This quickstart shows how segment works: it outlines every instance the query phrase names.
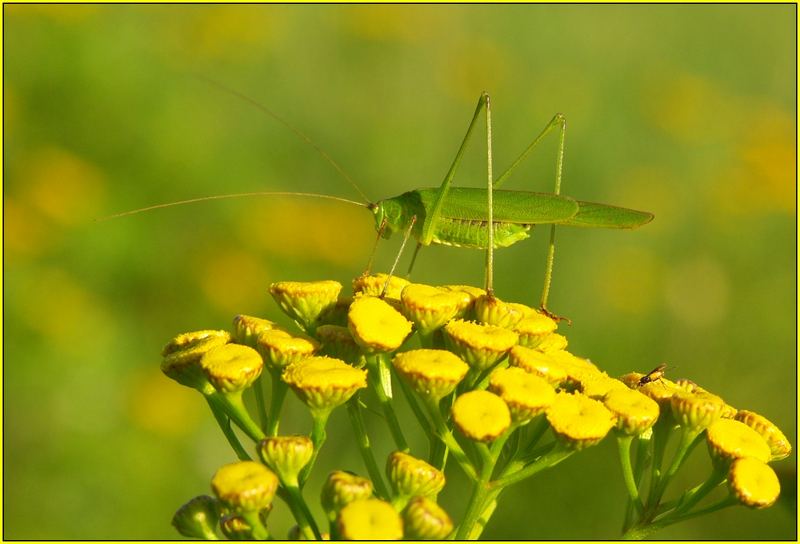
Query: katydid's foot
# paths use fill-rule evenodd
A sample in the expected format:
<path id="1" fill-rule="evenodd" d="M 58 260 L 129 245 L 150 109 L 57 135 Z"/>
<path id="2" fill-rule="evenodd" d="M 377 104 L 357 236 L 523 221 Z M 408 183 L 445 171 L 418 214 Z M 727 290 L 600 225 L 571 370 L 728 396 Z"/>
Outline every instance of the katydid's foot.
<path id="1" fill-rule="evenodd" d="M 541 312 L 558 323 L 558 322 L 565 321 L 568 325 L 572 326 L 572 321 L 568 317 L 556 315 L 543 306 L 542 305 L 539 309 L 540 313 Z"/>

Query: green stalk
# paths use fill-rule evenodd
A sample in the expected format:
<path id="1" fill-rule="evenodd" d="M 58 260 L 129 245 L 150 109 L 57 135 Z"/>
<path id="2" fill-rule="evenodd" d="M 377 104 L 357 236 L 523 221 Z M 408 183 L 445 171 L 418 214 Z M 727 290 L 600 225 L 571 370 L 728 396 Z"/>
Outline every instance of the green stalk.
<path id="1" fill-rule="evenodd" d="M 570 449 L 560 443 L 556 442 L 551 445 L 550 450 L 535 461 L 521 469 L 501 477 L 492 483 L 495 486 L 502 487 L 506 487 L 528 478 L 545 469 L 550 468 L 556 465 L 573 454 L 576 450 Z"/>
<path id="2" fill-rule="evenodd" d="M 222 393 L 216 392 L 209 395 L 215 397 L 230 419 L 236 423 L 253 441 L 258 442 L 263 439 L 265 435 L 256 423 L 251 418 L 242 400 L 242 391 L 230 393 Z"/>
<path id="3" fill-rule="evenodd" d="M 253 387 L 259 418 L 260 429 L 267 434 L 268 417 L 267 414 L 263 388 L 263 374 L 260 374 L 253 385 Z"/>
<path id="4" fill-rule="evenodd" d="M 666 448 L 674 423 L 669 413 L 659 419 L 653 428 L 653 436 L 651 440 L 653 445 L 653 452 L 651 472 L 650 487 L 646 507 L 647 511 L 654 510 L 657 505 L 656 495 L 659 487 L 662 473 L 661 469 Z"/>
<path id="5" fill-rule="evenodd" d="M 483 462 L 479 479 L 474 483 L 473 492 L 465 515 L 455 535 L 455 540 L 465 540 L 474 532 L 475 526 L 485 511 L 487 501 L 492 489 L 489 483 L 499 456 L 506 441 L 510 435 L 516 429 L 514 425 L 493 442 L 490 448 L 483 443 L 478 444 Z"/>
<path id="6" fill-rule="evenodd" d="M 310 473 L 313 468 L 320 451 L 327 438 L 326 427 L 331 410 L 317 411 L 312 411 L 313 425 L 311 434 L 311 438 L 314 448 L 310 461 L 301 471 L 299 479 L 299 484 L 301 488 L 305 483 Z"/>
<path id="7" fill-rule="evenodd" d="M 299 528 L 307 540 L 322 540 L 321 534 L 306 502 L 302 496 L 302 493 L 297 485 L 286 485 L 285 487 L 288 496 L 300 515 L 294 514 Z"/>
<path id="8" fill-rule="evenodd" d="M 267 540 L 270 536 L 268 531 L 264 524 L 263 524 L 257 511 L 248 511 L 246 512 L 242 512 L 241 516 L 250 527 L 251 529 L 251 535 L 254 540 Z"/>
<path id="9" fill-rule="evenodd" d="M 361 455 L 376 492 L 379 498 L 389 499 L 390 495 L 383 479 L 382 473 L 373 455 L 372 449 L 366 429 L 364 424 L 357 394 L 347 402 L 347 409 Z"/>
<path id="10" fill-rule="evenodd" d="M 674 477 L 690 452 L 697 444 L 701 436 L 700 431 L 684 427 L 682 430 L 679 447 L 674 455 L 672 462 L 667 470 L 660 479 L 654 497 L 656 506 L 660 501 L 670 481 Z"/>
<path id="11" fill-rule="evenodd" d="M 426 403 L 427 408 L 439 437 L 442 441 L 449 449 L 459 465 L 468 477 L 473 480 L 477 480 L 478 476 L 474 467 L 464 451 L 444 421 L 438 407 L 438 403 L 432 400 L 428 399 Z"/>
<path id="12" fill-rule="evenodd" d="M 266 434 L 272 437 L 278 436 L 279 429 L 280 415 L 285 397 L 288 390 L 287 384 L 281 380 L 279 372 L 273 372 L 271 382 L 271 394 L 269 414 L 267 421 Z"/>
<path id="13" fill-rule="evenodd" d="M 409 449 L 407 442 L 404 436 L 391 401 L 391 393 L 387 389 L 383 377 L 387 368 L 381 353 L 367 358 L 368 364 L 368 382 L 371 388 L 377 397 L 398 450 L 403 451 L 408 451 Z"/>
<path id="14" fill-rule="evenodd" d="M 241 461 L 247 461 L 251 460 L 250 456 L 246 452 L 230 425 L 230 421 L 225 413 L 224 409 L 215 396 L 208 394 L 205 398 L 211 410 L 213 415 L 233 450 Z"/>
<path id="15" fill-rule="evenodd" d="M 633 436 L 622 435 L 617 437 L 619 455 L 625 484 L 631 501 L 640 517 L 643 513 L 643 505 L 640 498 L 637 484 L 634 475 L 631 460 L 630 450 L 633 439 Z"/>

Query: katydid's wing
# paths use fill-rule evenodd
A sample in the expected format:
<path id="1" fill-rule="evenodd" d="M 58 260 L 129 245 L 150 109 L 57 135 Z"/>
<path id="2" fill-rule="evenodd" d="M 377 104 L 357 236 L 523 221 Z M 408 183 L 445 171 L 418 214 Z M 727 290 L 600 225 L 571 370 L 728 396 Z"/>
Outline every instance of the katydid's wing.
<path id="1" fill-rule="evenodd" d="M 604 228 L 633 229 L 648 223 L 655 217 L 651 212 L 639 211 L 610 205 L 581 201 L 577 201 L 579 208 L 577 214 L 560 224 L 562 225 L 593 228 Z"/>
<path id="2" fill-rule="evenodd" d="M 568 220 L 578 212 L 578 204 L 571 198 L 553 194 L 522 191 L 493 190 L 493 218 L 495 222 L 522 224 L 562 223 Z M 470 221 L 487 221 L 487 189 L 460 187 L 451 187 L 443 204 L 441 212 L 441 217 Z M 432 207 L 438 193 L 438 189 L 422 189 L 417 191 L 426 210 Z"/>

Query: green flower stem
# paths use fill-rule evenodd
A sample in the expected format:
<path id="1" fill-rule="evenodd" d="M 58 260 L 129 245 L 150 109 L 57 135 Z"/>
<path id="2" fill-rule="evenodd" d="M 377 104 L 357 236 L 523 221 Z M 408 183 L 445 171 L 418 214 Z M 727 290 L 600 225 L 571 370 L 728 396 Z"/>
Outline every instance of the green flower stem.
<path id="1" fill-rule="evenodd" d="M 373 455 L 372 449 L 364 423 L 359 402 L 358 395 L 354 395 L 347 404 L 347 409 L 361 455 L 376 492 L 379 498 L 388 499 L 390 495 L 383 479 L 382 473 Z"/>
<path id="2" fill-rule="evenodd" d="M 251 535 L 254 540 L 266 540 L 270 538 L 269 532 L 261 520 L 257 511 L 247 511 L 240 514 L 251 529 Z"/>
<path id="3" fill-rule="evenodd" d="M 430 460 L 431 464 L 440 470 L 443 470 L 447 457 L 448 449 L 435 434 L 428 419 L 409 386 L 402 378 L 398 377 L 397 382 L 414 414 L 418 422 L 428 438 L 430 446 Z"/>
<path id="4" fill-rule="evenodd" d="M 498 503 L 499 496 L 503 489 L 492 489 L 487 495 L 484 501 L 484 507 L 480 515 L 476 521 L 468 537 L 469 540 L 477 540 L 481 535 L 485 527 L 488 523 L 496 508 Z"/>
<path id="5" fill-rule="evenodd" d="M 386 373 L 388 369 L 386 362 L 382 354 L 367 357 L 368 375 L 368 382 L 371 388 L 377 397 L 398 450 L 406 452 L 409 450 L 408 444 L 404 436 L 392 404 L 391 389 L 387 390 L 387 385 L 390 385 L 391 374 L 388 374 L 389 384 L 386 384 Z"/>
<path id="6" fill-rule="evenodd" d="M 674 512 L 657 521 L 644 525 L 632 527 L 621 537 L 625 540 L 641 540 L 668 526 L 700 516 L 709 514 L 739 503 L 735 498 L 730 495 L 705 508 L 692 512 L 684 514 L 678 514 Z"/>
<path id="7" fill-rule="evenodd" d="M 671 464 L 659 481 L 656 491 L 654 495 L 655 505 L 659 503 L 669 483 L 678 471 L 688 455 L 697 444 L 701 438 L 701 434 L 700 430 L 683 427 L 682 429 L 680 441 L 678 448 L 675 453 Z"/>
<path id="8" fill-rule="evenodd" d="M 674 423 L 670 414 L 664 414 L 656 423 L 653 428 L 653 437 L 651 441 L 653 445 L 653 451 L 651 471 L 650 488 L 646 506 L 646 510 L 650 511 L 657 506 L 657 501 L 656 496 L 662 474 L 661 469 L 666 448 Z"/>
<path id="9" fill-rule="evenodd" d="M 548 452 L 543 454 L 540 458 L 521 469 L 502 476 L 492 484 L 499 487 L 506 487 L 532 476 L 545 469 L 553 467 L 573 454 L 576 450 L 567 447 L 559 442 L 553 443 Z"/>
<path id="10" fill-rule="evenodd" d="M 300 516 L 294 514 L 300 530 L 307 540 L 322 540 L 321 534 L 306 502 L 302 496 L 301 491 L 297 485 L 286 485 L 285 488 L 290 501 L 295 504 L 293 510 L 296 508 Z"/>
<path id="11" fill-rule="evenodd" d="M 280 372 L 272 372 L 271 387 L 271 393 L 270 406 L 266 429 L 266 434 L 271 437 L 278 436 L 279 429 L 280 415 L 286 394 L 288 390 L 287 384 L 281 379 Z"/>
<path id="12" fill-rule="evenodd" d="M 250 461 L 250 457 L 241 444 L 238 438 L 230 425 L 230 420 L 225 413 L 224 409 L 216 396 L 212 395 L 205 396 L 214 417 L 233 450 L 241 461 Z"/>
<path id="13" fill-rule="evenodd" d="M 311 434 L 311 438 L 314 448 L 311 458 L 307 465 L 302 470 L 299 479 L 300 487 L 302 488 L 314 466 L 319 453 L 327 438 L 326 427 L 331 411 L 331 410 L 318 411 L 312 410 L 313 425 Z"/>
<path id="14" fill-rule="evenodd" d="M 211 395 L 217 400 L 228 416 L 233 421 L 256 443 L 266 437 L 257 424 L 253 421 L 244 405 L 242 398 L 242 391 L 230 393 L 224 393 L 216 392 Z"/>
<path id="15" fill-rule="evenodd" d="M 449 449 L 459 465 L 468 477 L 473 480 L 477 480 L 478 476 L 476 471 L 466 454 L 457 441 L 451 430 L 447 426 L 439 410 L 438 403 L 429 399 L 426 404 L 435 428 L 439 437 L 442 441 Z"/>
<path id="16" fill-rule="evenodd" d="M 619 455 L 624 479 L 630 500 L 639 515 L 643 515 L 643 505 L 639 496 L 638 486 L 635 481 L 631 459 L 630 451 L 633 439 L 633 436 L 621 435 L 617 437 Z"/>
<path id="17" fill-rule="evenodd" d="M 652 435 L 646 438 L 641 435 L 636 437 L 635 447 L 636 449 L 636 456 L 633 469 L 634 473 L 634 482 L 637 489 L 640 487 L 644 474 L 646 468 L 650 460 L 650 446 L 652 439 Z M 625 517 L 623 527 L 623 533 L 627 531 L 633 522 L 633 516 L 634 510 L 632 502 L 629 501 L 626 507 Z"/>
<path id="18" fill-rule="evenodd" d="M 707 495 L 727 479 L 727 475 L 724 469 L 715 468 L 707 480 L 699 486 L 692 489 L 674 510 L 674 514 L 682 514 L 689 511 L 695 505 L 703 499 Z"/>
<path id="19" fill-rule="evenodd" d="M 253 387 L 259 418 L 260 427 L 263 432 L 267 434 L 268 424 L 268 419 L 264 394 L 263 387 L 263 374 L 260 374 L 253 385 Z"/>

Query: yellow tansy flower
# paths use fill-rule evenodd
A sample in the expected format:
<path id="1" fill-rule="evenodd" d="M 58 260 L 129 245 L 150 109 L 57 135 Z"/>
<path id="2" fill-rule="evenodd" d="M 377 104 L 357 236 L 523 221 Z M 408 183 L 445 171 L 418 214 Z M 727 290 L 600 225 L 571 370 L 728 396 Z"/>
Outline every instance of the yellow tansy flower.
<path id="1" fill-rule="evenodd" d="M 452 392 L 465 376 L 469 368 L 467 364 L 453 353 L 443 350 L 420 349 L 399 353 L 393 359 L 392 364 L 399 375 L 408 382 L 417 393 L 424 397 L 437 401 Z"/>
<path id="2" fill-rule="evenodd" d="M 513 421 L 519 423 L 528 421 L 546 410 L 554 401 L 556 393 L 552 386 L 543 378 L 529 373 L 518 367 L 507 368 L 494 370 L 490 378 L 489 389 L 500 396 L 509 407 Z"/>
<path id="3" fill-rule="evenodd" d="M 452 408 L 452 414 L 454 423 L 465 436 L 473 440 L 485 442 L 494 440 L 504 433 L 511 424 L 511 416 L 509 408 L 503 400 L 497 395 L 488 391 L 476 390 L 460 395 L 456 400 Z"/>
<path id="4" fill-rule="evenodd" d="M 370 296 L 365 296 L 356 299 L 351 306 L 348 315 L 348 327 L 355 341 L 366 351 L 370 353 L 381 352 L 390 352 L 399 348 L 411 332 L 412 324 L 401 314 L 385 301 L 379 298 Z"/>
<path id="5" fill-rule="evenodd" d="M 346 326 L 330 325 L 322 325 L 316 329 L 316 336 L 322 345 L 322 352 L 326 355 L 343 360 L 357 367 L 363 366 L 364 362 L 361 349 Z"/>
<path id="6" fill-rule="evenodd" d="M 314 356 L 299 361 L 288 366 L 283 372 L 282 377 L 283 381 L 290 385 L 298 396 L 311 410 L 320 411 L 328 411 L 346 402 L 358 389 L 366 387 L 366 371 L 354 368 L 343 361 L 328 357 Z"/>
<path id="7" fill-rule="evenodd" d="M 567 373 L 563 366 L 560 364 L 550 355 L 537 350 L 517 345 L 511 348 L 509 355 L 509 365 L 521 368 L 527 372 L 542 377 L 555 387 L 557 387 L 567 379 Z"/>
<path id="8" fill-rule="evenodd" d="M 336 305 L 342 287 L 340 283 L 332 280 L 311 282 L 297 282 L 289 281 L 272 283 L 269 289 L 272 296 L 286 314 L 300 323 L 309 331 L 314 329 L 319 317 Z"/>
<path id="9" fill-rule="evenodd" d="M 771 451 L 769 446 L 760 434 L 742 422 L 730 419 L 720 419 L 706 429 L 706 437 L 712 458 L 717 462 L 725 463 L 737 458 L 752 457 L 763 462 L 769 461 L 771 457 Z"/>
<path id="10" fill-rule="evenodd" d="M 580 393 L 562 393 L 557 394 L 554 402 L 546 412 L 548 421 L 555 435 L 567 445 L 576 449 L 582 449 L 599 443 L 615 424 L 615 416 L 603 404 Z"/>
<path id="11" fill-rule="evenodd" d="M 321 504 L 330 519 L 335 519 L 336 514 L 345 506 L 357 500 L 366 499 L 371 497 L 373 492 L 373 486 L 370 480 L 348 472 L 340 471 L 334 471 L 328 477 L 323 485 L 321 493 Z"/>
<path id="12" fill-rule="evenodd" d="M 360 277 L 354 280 L 352 285 L 354 293 L 359 293 L 365 296 L 370 296 L 379 297 L 382 293 L 385 286 L 388 275 L 384 273 L 379 273 Z M 390 280 L 384 298 L 391 299 L 396 301 L 400 301 L 402 290 L 411 283 L 407 280 L 393 275 Z"/>
<path id="13" fill-rule="evenodd" d="M 262 332 L 274 329 L 279 328 L 275 323 L 269 320 L 241 314 L 236 316 L 233 321 L 233 340 L 237 343 L 246 345 L 255 348 L 258 335 Z"/>
<path id="14" fill-rule="evenodd" d="M 218 499 L 237 512 L 249 512 L 258 511 L 270 506 L 278 486 L 278 480 L 274 473 L 263 464 L 251 461 L 242 461 L 222 466 L 215 474 L 211 482 L 211 486 Z"/>
<path id="15" fill-rule="evenodd" d="M 400 540 L 403 536 L 403 524 L 399 515 L 389 503 L 378 499 L 363 499 L 351 502 L 340 511 L 337 522 L 340 536 L 347 540 Z"/>
<path id="16" fill-rule="evenodd" d="M 403 312 L 416 326 L 421 333 L 426 335 L 441 328 L 456 315 L 463 303 L 463 293 L 457 293 L 422 284 L 409 284 L 402 290 L 401 301 Z"/>
<path id="17" fill-rule="evenodd" d="M 279 371 L 293 363 L 314 354 L 320 347 L 317 341 L 310 338 L 296 337 L 283 330 L 275 329 L 264 331 L 258 335 L 256 345 L 266 364 L 272 371 Z"/>
<path id="18" fill-rule="evenodd" d="M 171 340 L 162 350 L 163 359 L 161 365 L 162 372 L 172 379 L 185 386 L 197 389 L 205 393 L 214 392 L 208 390 L 210 386 L 199 364 L 200 359 L 204 353 L 215 347 L 224 345 L 232 340 L 229 332 L 221 330 L 203 330 L 199 331 L 180 334 Z"/>
<path id="19" fill-rule="evenodd" d="M 404 452 L 396 451 L 389 455 L 386 470 L 389 481 L 396 495 L 408 497 L 415 496 L 422 496 L 435 497 L 445 486 L 445 475 L 433 466 Z"/>
<path id="20" fill-rule="evenodd" d="M 538 346 L 543 340 L 557 329 L 557 325 L 556 321 L 542 313 L 536 312 L 521 320 L 512 328 L 519 334 L 519 344 L 523 346 L 533 348 Z"/>
<path id="21" fill-rule="evenodd" d="M 650 398 L 638 391 L 626 388 L 622 389 L 616 388 L 608 392 L 603 401 L 604 405 L 616 416 L 617 427 L 622 433 L 632 436 L 638 435 L 653 426 L 659 417 L 659 405 Z"/>
<path id="22" fill-rule="evenodd" d="M 777 501 L 780 493 L 780 485 L 779 480 L 773 469 L 763 462 L 753 457 L 746 457 L 735 460 L 731 465 L 728 475 L 728 482 L 731 493 L 743 504 L 752 508 L 762 508 L 769 507 Z"/>
<path id="23" fill-rule="evenodd" d="M 533 310 L 521 304 L 507 303 L 492 295 L 483 295 L 475 299 L 474 304 L 473 311 L 478 322 L 499 327 L 510 329 L 514 327 L 524 318 L 531 314 L 528 312 Z"/>
<path id="24" fill-rule="evenodd" d="M 473 310 L 475 300 L 479 297 L 486 294 L 484 290 L 476 287 L 464 285 L 444 285 L 439 288 L 459 295 L 460 299 L 458 310 L 454 318 L 465 318 L 471 314 Z"/>
<path id="25" fill-rule="evenodd" d="M 766 418 L 754 412 L 746 410 L 740 410 L 735 414 L 735 419 L 744 423 L 756 431 L 765 439 L 771 450 L 771 461 L 783 459 L 791 455 L 792 447 L 786 436 L 782 433 L 778 427 Z"/>
<path id="26" fill-rule="evenodd" d="M 310 438 L 306 436 L 279 436 L 265 438 L 260 442 L 258 450 L 263 461 L 278 474 L 282 482 L 289 485 L 297 485 L 297 479 L 300 472 L 310 461 L 314 450 L 313 444 Z"/>
<path id="27" fill-rule="evenodd" d="M 412 540 L 444 540 L 453 531 L 453 523 L 449 515 L 438 505 L 432 500 L 426 497 L 414 497 L 408 504 L 403 512 L 403 516 L 406 538 Z"/>
<path id="28" fill-rule="evenodd" d="M 489 368 L 502 359 L 506 354 L 517 342 L 517 334 L 512 331 L 500 327 L 461 320 L 452 320 L 444 328 L 446 342 L 454 353 L 458 355 L 474 368 L 481 370 Z"/>
<path id="29" fill-rule="evenodd" d="M 263 361 L 255 350 L 247 346 L 236 344 L 227 344 L 210 349 L 204 353 L 200 361 L 200 365 L 203 369 L 208 379 L 218 391 L 229 393 L 240 391 L 248 388 L 261 374 L 263 367 Z"/>
<path id="30" fill-rule="evenodd" d="M 538 344 L 536 345 L 536 349 L 547 353 L 565 350 L 568 346 L 568 342 L 566 337 L 557 333 L 551 333 L 542 337 Z"/>
<path id="31" fill-rule="evenodd" d="M 683 426 L 695 431 L 700 431 L 708 427 L 720 418 L 725 404 L 721 398 L 709 393 L 700 392 L 690 393 L 679 391 L 670 398 L 671 411 L 676 422 Z"/>

